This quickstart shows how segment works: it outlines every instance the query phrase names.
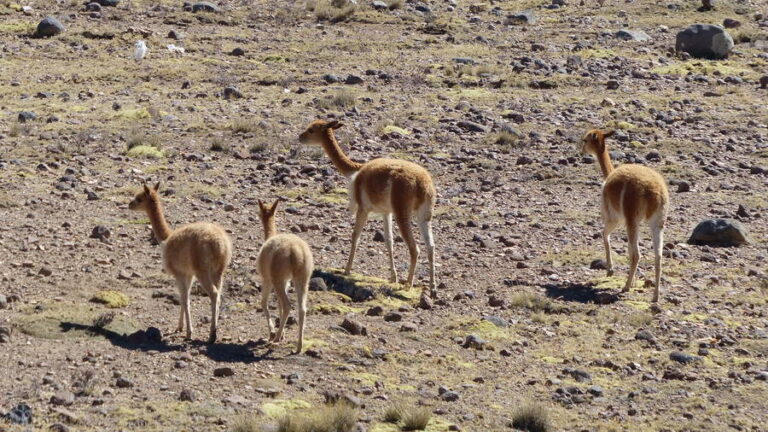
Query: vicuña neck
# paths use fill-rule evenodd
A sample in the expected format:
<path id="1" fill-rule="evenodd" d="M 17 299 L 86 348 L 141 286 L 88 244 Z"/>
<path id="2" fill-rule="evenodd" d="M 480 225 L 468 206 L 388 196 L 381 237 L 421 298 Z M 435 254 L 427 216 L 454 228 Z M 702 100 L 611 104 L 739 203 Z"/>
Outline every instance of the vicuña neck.
<path id="1" fill-rule="evenodd" d="M 604 178 L 607 178 L 609 174 L 613 171 L 613 167 L 609 153 L 608 153 L 607 149 L 597 155 L 597 156 L 600 167 L 603 174 Z"/>
<path id="2" fill-rule="evenodd" d="M 322 142 L 322 145 L 326 153 L 334 165 L 344 176 L 349 177 L 360 169 L 362 165 L 349 159 L 345 153 L 343 152 L 334 136 L 333 130 L 330 128 L 326 130 L 325 136 Z"/>
<path id="3" fill-rule="evenodd" d="M 272 237 L 276 235 L 277 232 L 276 225 L 274 218 L 273 218 L 263 222 L 265 241 Z"/>
<path id="4" fill-rule="evenodd" d="M 164 216 L 162 206 L 159 200 L 150 201 L 149 206 L 147 209 L 147 214 L 150 220 L 152 228 L 156 238 L 161 242 L 166 240 L 171 234 L 171 230 Z"/>

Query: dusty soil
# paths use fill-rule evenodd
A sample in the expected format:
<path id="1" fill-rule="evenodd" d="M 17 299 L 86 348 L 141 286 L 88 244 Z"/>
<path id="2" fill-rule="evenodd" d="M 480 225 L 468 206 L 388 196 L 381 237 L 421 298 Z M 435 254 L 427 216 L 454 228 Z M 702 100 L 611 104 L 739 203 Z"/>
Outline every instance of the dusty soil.
<path id="1" fill-rule="evenodd" d="M 5 0 L 0 1 L 0 204 L 1 326 L 10 329 L 9 341 L 0 344 L 0 414 L 23 402 L 32 407 L 35 430 L 61 422 L 73 430 L 231 430 L 246 414 L 253 424 L 272 424 L 284 411 L 322 405 L 326 391 L 359 397 L 361 426 L 372 432 L 399 430 L 383 421 L 384 410 L 395 401 L 424 404 L 434 411 L 429 430 L 508 430 L 517 408 L 535 402 L 547 408 L 554 430 L 688 431 L 765 430 L 768 359 L 766 256 L 768 109 L 757 80 L 768 72 L 766 30 L 753 15 L 768 12 L 760 1 L 719 2 L 715 11 L 698 12 L 696 1 L 608 2 L 548 9 L 546 1 L 404 3 L 399 9 L 378 11 L 364 0 L 346 22 L 321 21 L 299 1 L 223 1 L 218 13 L 184 12 L 180 1 L 125 0 L 94 17 L 77 1 L 30 0 L 31 15 Z M 383 156 L 414 160 L 432 171 L 439 193 L 435 222 L 441 300 L 430 309 L 419 308 L 419 290 L 387 285 L 385 244 L 373 240 L 381 220 L 368 222 L 356 262 L 354 284 L 374 291 L 374 298 L 359 302 L 333 291 L 311 291 L 306 353 L 290 355 L 297 334 L 291 325 L 284 345 L 266 347 L 266 323 L 257 305 L 260 286 L 254 263 L 262 240 L 256 199 L 285 198 L 278 229 L 300 234 L 312 247 L 318 269 L 340 268 L 345 264 L 353 220 L 346 208 L 346 182 L 317 148 L 300 148 L 296 136 L 316 117 L 344 119 L 338 137 L 356 161 Z M 620 132 L 610 141 L 615 163 L 640 162 L 661 171 L 671 189 L 661 303 L 652 309 L 645 279 L 653 274 L 648 231 L 643 231 L 641 274 L 633 291 L 620 293 L 628 265 L 623 230 L 613 236 L 619 268 L 613 278 L 589 264 L 603 255 L 599 211 L 600 172 L 595 162 L 577 153 L 580 136 L 591 127 L 612 127 Z M 153 244 L 146 217 L 127 211 L 127 204 L 143 181 L 162 181 L 167 216 L 172 225 L 208 219 L 230 231 L 236 251 L 225 285 L 218 344 L 205 345 L 210 308 L 206 297 L 193 297 L 194 341 L 173 333 L 178 315 L 173 280 L 161 271 L 159 246 Z M 740 20 L 734 53 L 728 61 L 681 60 L 670 53 L 677 31 L 696 22 L 721 24 L 725 17 Z M 714 217 L 736 217 L 749 229 L 755 242 L 739 249 L 686 245 L 696 223 Z M 29 38 L 38 21 L 50 14 L 59 18 L 67 30 L 51 40 Z M 531 8 L 539 19 L 533 25 L 504 25 L 506 15 Z M 631 43 L 613 37 L 619 28 L 643 29 L 653 40 Z M 123 336 L 152 327 L 162 330 L 160 342 Z M 365 327 L 368 335 L 352 335 L 339 327 L 347 316 Z M 133 44 L 145 39 L 150 54 L 140 62 L 132 60 Z M 396 243 L 399 274 L 406 275 L 406 247 Z M 96 292 L 118 291 L 108 296 L 117 308 L 90 301 Z M 425 255 L 417 273 L 420 288 L 427 282 Z M 168 43 L 185 48 L 183 57 L 166 50 Z M 17 119 L 22 110 L 38 117 L 21 124 Z"/>

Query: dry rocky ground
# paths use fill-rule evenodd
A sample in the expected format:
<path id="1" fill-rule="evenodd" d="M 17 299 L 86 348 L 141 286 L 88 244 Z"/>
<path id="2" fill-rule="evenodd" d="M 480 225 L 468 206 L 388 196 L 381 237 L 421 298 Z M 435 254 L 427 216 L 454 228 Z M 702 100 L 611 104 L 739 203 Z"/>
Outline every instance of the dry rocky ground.
<path id="1" fill-rule="evenodd" d="M 0 430 L 189 430 L 241 430 L 323 405 L 326 393 L 339 393 L 359 404 L 359 428 L 380 432 L 401 430 L 383 419 L 387 408 L 397 402 L 428 407 L 433 414 L 427 430 L 509 431 L 518 408 L 535 403 L 549 414 L 552 431 L 759 431 L 768 423 L 768 322 L 766 266 L 768 139 L 768 92 L 757 83 L 768 70 L 764 1 L 718 1 L 714 10 L 698 11 L 696 2 L 677 0 L 579 2 L 452 0 L 389 2 L 393 9 L 377 9 L 367 0 L 337 8 L 322 0 L 307 8 L 303 2 L 249 0 L 221 1 L 216 12 L 187 12 L 177 0 L 121 0 L 116 7 L 85 8 L 81 1 L 0 0 L 0 328 L 0 415 L 25 402 L 32 409 L 32 425 L 0 424 Z M 439 193 L 435 224 L 441 299 L 426 310 L 419 303 L 419 289 L 407 291 L 378 279 L 388 274 L 380 220 L 373 219 L 365 229 L 352 280 L 344 280 L 330 270 L 344 265 L 352 229 L 344 179 L 317 148 L 300 148 L 296 136 L 316 117 L 343 119 L 340 140 L 356 161 L 385 156 L 414 160 L 432 171 Z M 577 153 L 581 135 L 591 127 L 611 127 L 619 131 L 609 143 L 615 163 L 643 163 L 660 171 L 670 183 L 671 201 L 666 238 L 662 298 L 658 308 L 651 307 L 649 236 L 643 229 L 641 276 L 631 293 L 619 293 L 628 269 L 623 230 L 613 235 L 619 268 L 612 278 L 591 261 L 603 258 L 599 212 L 600 173 L 594 161 Z M 170 224 L 213 220 L 229 230 L 236 247 L 224 294 L 218 344 L 206 345 L 209 299 L 193 297 L 194 341 L 173 333 L 178 315 L 173 280 L 161 271 L 160 254 L 143 215 L 127 211 L 127 203 L 143 181 L 162 181 Z M 278 220 L 280 230 L 299 233 L 312 247 L 319 271 L 330 290 L 311 292 L 305 354 L 290 355 L 297 332 L 291 325 L 284 345 L 266 347 L 266 325 L 257 304 L 260 284 L 254 264 L 262 239 L 256 200 L 286 199 Z M 696 22 L 719 24 L 728 17 L 741 23 L 729 30 L 737 43 L 728 61 L 682 59 L 672 54 L 676 32 Z M 696 223 L 714 217 L 739 218 L 754 242 L 736 249 L 686 244 Z M 44 17 L 55 16 L 67 29 L 53 38 L 29 38 Z M 506 24 L 507 15 L 531 9 L 538 19 L 530 24 Z M 644 30 L 650 41 L 627 41 L 614 36 L 619 29 Z M 143 61 L 132 60 L 134 42 L 143 38 L 151 51 Z M 406 249 L 401 241 L 395 247 L 400 275 L 406 274 Z M 417 274 L 421 287 L 427 279 L 424 255 Z M 182 55 L 168 51 L 169 43 L 186 50 Z"/>

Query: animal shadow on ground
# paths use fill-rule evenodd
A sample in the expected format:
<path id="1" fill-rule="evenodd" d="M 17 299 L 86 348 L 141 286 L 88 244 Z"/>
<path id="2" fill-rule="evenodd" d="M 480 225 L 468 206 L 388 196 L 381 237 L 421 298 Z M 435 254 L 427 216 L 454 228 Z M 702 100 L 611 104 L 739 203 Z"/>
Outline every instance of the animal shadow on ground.
<path id="1" fill-rule="evenodd" d="M 277 358 L 269 357 L 274 351 L 268 347 L 265 352 L 257 354 L 251 349 L 266 345 L 264 341 L 248 342 L 244 344 L 222 343 L 207 344 L 203 341 L 191 341 L 187 344 L 170 344 L 162 338 L 154 340 L 142 340 L 138 341 L 131 335 L 121 334 L 98 325 L 87 325 L 69 322 L 61 322 L 60 327 L 64 333 L 73 330 L 85 331 L 90 334 L 103 337 L 115 346 L 128 350 L 168 352 L 175 351 L 184 351 L 186 346 L 205 347 L 200 353 L 208 357 L 215 362 L 240 363 L 248 364 Z"/>
<path id="2" fill-rule="evenodd" d="M 568 282 L 560 284 L 544 284 L 540 286 L 545 290 L 547 297 L 554 299 L 571 302 L 600 304 L 601 305 L 616 303 L 620 298 L 619 294 L 610 289 L 599 289 L 592 283 L 585 284 Z"/>

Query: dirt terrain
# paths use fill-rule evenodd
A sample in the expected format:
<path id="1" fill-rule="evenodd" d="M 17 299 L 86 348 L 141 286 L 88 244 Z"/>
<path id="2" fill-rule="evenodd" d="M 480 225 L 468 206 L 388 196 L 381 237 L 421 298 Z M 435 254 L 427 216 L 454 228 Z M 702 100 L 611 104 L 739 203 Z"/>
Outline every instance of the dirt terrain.
<path id="1" fill-rule="evenodd" d="M 329 392 L 358 404 L 358 430 L 381 432 L 402 430 L 383 418 L 394 403 L 428 407 L 433 415 L 426 430 L 509 431 L 521 407 L 535 406 L 548 415 L 552 431 L 761 431 L 768 422 L 768 287 L 765 238 L 768 233 L 768 93 L 758 82 L 768 72 L 767 9 L 764 2 L 720 0 L 711 11 L 698 11 L 699 2 L 676 0 L 580 2 L 451 0 L 388 2 L 392 10 L 358 0 L 357 5 L 253 0 L 221 1 L 216 12 L 188 12 L 178 0 L 121 0 L 117 6 L 88 11 L 80 1 L 0 0 L 0 323 L 0 364 L 0 415 L 25 402 L 32 409 L 32 425 L 0 424 L 4 430 L 145 431 L 244 431 L 323 406 Z M 439 195 L 434 217 L 440 299 L 427 306 L 418 299 L 429 278 L 423 246 L 414 290 L 390 283 L 380 218 L 372 217 L 363 234 L 352 277 L 339 276 L 348 254 L 353 218 L 347 209 L 347 183 L 318 147 L 300 147 L 297 137 L 314 118 L 336 118 L 345 124 L 336 134 L 354 161 L 389 156 L 418 162 L 432 173 Z M 618 131 L 608 144 L 615 163 L 641 163 L 660 171 L 671 186 L 659 307 L 651 306 L 653 265 L 648 229 L 642 230 L 640 275 L 632 292 L 620 293 L 628 271 L 624 230 L 614 233 L 617 273 L 610 278 L 595 260 L 604 258 L 599 207 L 601 174 L 593 158 L 579 154 L 582 134 L 595 126 Z M 161 253 L 144 216 L 126 207 L 143 182 L 160 182 L 170 225 L 212 220 L 228 229 L 235 252 L 225 282 L 218 343 L 207 345 L 209 298 L 192 296 L 193 341 L 174 333 L 180 309 L 173 279 L 162 272 Z M 263 237 L 256 201 L 283 198 L 277 229 L 298 234 L 311 245 L 319 276 L 329 289 L 311 291 L 304 354 L 292 355 L 297 329 L 291 324 L 284 344 L 266 346 L 267 326 L 259 308 L 260 284 L 255 262 Z M 721 24 L 727 17 L 741 22 L 729 31 L 737 43 L 728 61 L 682 59 L 673 53 L 676 33 L 693 23 Z M 737 218 L 751 234 L 752 244 L 727 249 L 686 243 L 697 223 L 710 218 Z M 55 16 L 67 29 L 53 38 L 29 37 L 45 16 Z M 619 29 L 644 30 L 650 41 L 626 41 L 614 36 Z M 537 21 L 529 24 L 506 23 L 508 15 L 532 9 Z M 399 275 L 407 275 L 407 251 L 401 239 L 395 246 Z M 141 62 L 132 58 L 136 41 L 144 40 L 150 51 Z"/>

